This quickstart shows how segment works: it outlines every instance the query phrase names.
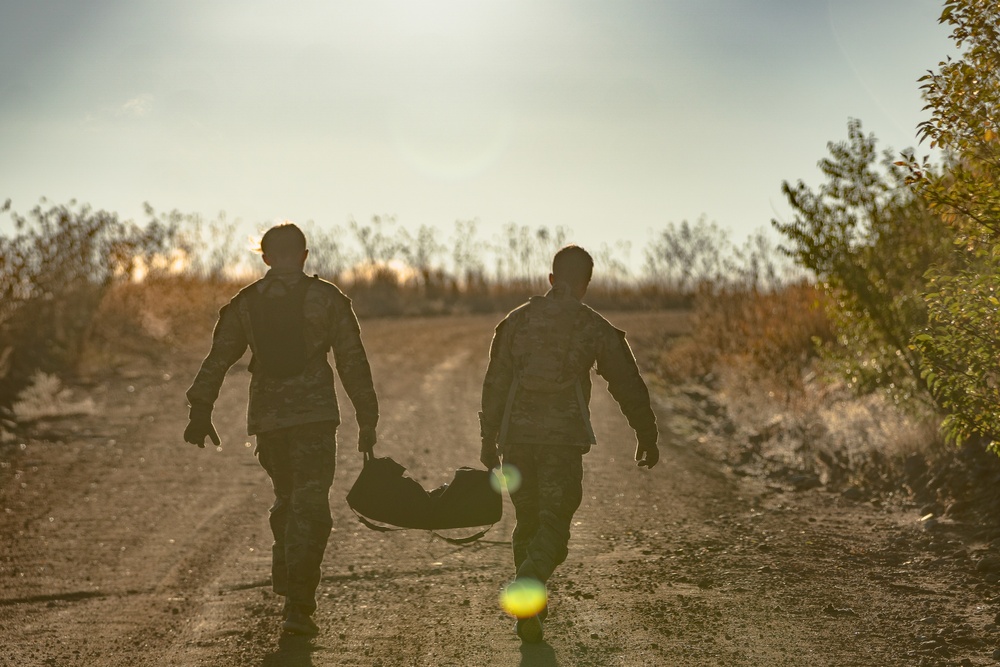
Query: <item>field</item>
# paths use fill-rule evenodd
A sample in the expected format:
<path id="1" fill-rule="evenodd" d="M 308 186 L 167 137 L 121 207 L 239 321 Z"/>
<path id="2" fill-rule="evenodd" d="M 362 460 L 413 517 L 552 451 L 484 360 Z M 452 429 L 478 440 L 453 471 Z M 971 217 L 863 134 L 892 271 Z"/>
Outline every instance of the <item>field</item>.
<path id="1" fill-rule="evenodd" d="M 92 414 L 46 421 L 46 438 L 26 440 L 4 459 L 0 496 L 0 665 L 320 666 L 327 665 L 592 665 L 991 665 L 1000 639 L 995 619 L 1000 606 L 987 547 L 967 526 L 948 520 L 923 521 L 913 503 L 867 502 L 819 488 L 802 490 L 727 465 L 727 442 L 678 423 L 679 392 L 658 382 L 655 391 L 663 455 L 655 470 L 638 470 L 631 460 L 635 439 L 598 378 L 593 415 L 599 444 L 586 458 L 585 500 L 575 519 L 569 559 L 553 576 L 545 644 L 522 647 L 497 599 L 510 574 L 509 538 L 513 512 L 506 498 L 504 517 L 481 543 L 457 548 L 420 531 L 373 533 L 358 523 L 343 499 L 360 469 L 352 411 L 346 405 L 332 503 L 335 527 L 326 553 L 317 616 L 322 634 L 313 641 L 279 640 L 280 600 L 268 589 L 270 539 L 266 516 L 272 492 L 244 431 L 246 365 L 234 367 L 217 406 L 215 419 L 224 447 L 202 450 L 184 443 L 185 390 L 208 344 L 207 337 L 166 361 L 137 363 L 72 390 L 95 401 Z M 396 458 L 428 489 L 448 480 L 456 467 L 478 462 L 478 393 L 497 314 L 365 320 L 362 325 L 383 410 L 376 453 Z M 687 326 L 683 313 L 611 313 L 639 353 Z"/>

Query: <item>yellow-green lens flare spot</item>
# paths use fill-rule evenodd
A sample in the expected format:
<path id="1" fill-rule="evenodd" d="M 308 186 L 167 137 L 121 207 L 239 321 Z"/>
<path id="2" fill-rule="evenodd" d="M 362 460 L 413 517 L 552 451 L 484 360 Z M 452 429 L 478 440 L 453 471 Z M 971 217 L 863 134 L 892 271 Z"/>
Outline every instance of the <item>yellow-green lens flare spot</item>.
<path id="1" fill-rule="evenodd" d="M 546 592 L 544 584 L 534 579 L 519 579 L 506 586 L 501 593 L 500 599 L 501 607 L 508 613 L 518 618 L 526 618 L 534 616 L 541 612 L 546 607 Z"/>
<path id="2" fill-rule="evenodd" d="M 511 493 L 515 492 L 520 488 L 522 479 L 520 471 L 513 465 L 504 464 L 494 469 L 491 479 L 492 488 L 499 493 L 504 489 Z"/>

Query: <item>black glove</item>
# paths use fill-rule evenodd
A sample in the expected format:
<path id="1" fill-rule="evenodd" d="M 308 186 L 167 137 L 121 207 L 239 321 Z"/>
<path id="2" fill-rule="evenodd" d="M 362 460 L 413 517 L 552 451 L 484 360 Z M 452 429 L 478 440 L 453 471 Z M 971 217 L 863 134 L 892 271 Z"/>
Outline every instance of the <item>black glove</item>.
<path id="1" fill-rule="evenodd" d="M 206 437 L 210 438 L 213 443 L 217 446 L 221 446 L 221 441 L 217 432 L 213 425 L 211 420 L 212 410 L 211 406 L 192 405 L 190 410 L 189 419 L 189 423 L 184 432 L 184 440 L 189 443 L 197 445 L 201 448 L 205 447 L 204 441 Z"/>
<path id="2" fill-rule="evenodd" d="M 485 467 L 490 470 L 497 468 L 500 464 L 500 460 L 496 444 L 483 439 L 481 446 L 480 460 Z"/>
<path id="3" fill-rule="evenodd" d="M 659 459 L 658 445 L 654 442 L 650 443 L 640 443 L 636 446 L 635 459 L 639 467 L 651 468 L 655 466 Z"/>
<path id="4" fill-rule="evenodd" d="M 359 427 L 358 440 L 358 451 L 364 453 L 371 454 L 377 441 L 376 431 L 375 427 L 366 426 L 364 427 Z"/>

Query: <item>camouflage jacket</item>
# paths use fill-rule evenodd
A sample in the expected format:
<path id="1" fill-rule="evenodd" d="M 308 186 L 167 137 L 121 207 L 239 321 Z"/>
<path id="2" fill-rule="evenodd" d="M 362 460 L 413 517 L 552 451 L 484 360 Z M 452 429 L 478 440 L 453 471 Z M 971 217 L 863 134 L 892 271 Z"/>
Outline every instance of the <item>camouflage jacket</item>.
<path id="1" fill-rule="evenodd" d="M 249 309 L 250 290 L 257 290 L 262 296 L 283 296 L 301 280 L 312 280 L 305 293 L 303 305 L 306 362 L 304 370 L 299 374 L 284 378 L 271 377 L 255 368 L 256 364 L 252 361 L 247 420 L 248 434 L 254 434 L 290 426 L 330 420 L 340 423 L 340 416 L 333 372 L 326 356 L 332 348 L 338 373 L 356 412 L 360 427 L 375 427 L 378 420 L 378 405 L 370 368 L 360 334 L 360 328 L 349 298 L 330 282 L 308 278 L 301 271 L 279 272 L 272 268 L 262 279 L 245 288 L 220 310 L 219 319 L 214 331 L 211 349 L 186 396 L 191 405 L 213 406 L 217 398 L 226 373 L 243 355 L 248 347 L 256 351 Z"/>
<path id="2" fill-rule="evenodd" d="M 596 365 L 596 372 L 608 381 L 608 388 L 642 444 L 656 444 L 657 430 L 648 392 L 623 332 L 615 328 L 599 314 L 572 296 L 564 286 L 556 286 L 543 297 L 535 297 L 510 313 L 496 328 L 482 394 L 481 434 L 485 442 L 592 446 L 596 442 L 590 422 L 589 405 L 592 390 L 591 369 Z"/>

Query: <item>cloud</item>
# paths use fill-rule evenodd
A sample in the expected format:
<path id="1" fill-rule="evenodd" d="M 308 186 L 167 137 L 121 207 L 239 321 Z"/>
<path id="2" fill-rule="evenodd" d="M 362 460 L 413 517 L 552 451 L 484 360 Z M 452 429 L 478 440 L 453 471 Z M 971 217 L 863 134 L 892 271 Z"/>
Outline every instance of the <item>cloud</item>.
<path id="1" fill-rule="evenodd" d="M 153 96 L 150 94 L 143 94 L 127 100 L 116 110 L 116 115 L 121 117 L 140 118 L 147 116 L 152 111 L 153 103 Z"/>

